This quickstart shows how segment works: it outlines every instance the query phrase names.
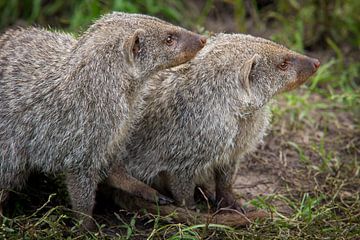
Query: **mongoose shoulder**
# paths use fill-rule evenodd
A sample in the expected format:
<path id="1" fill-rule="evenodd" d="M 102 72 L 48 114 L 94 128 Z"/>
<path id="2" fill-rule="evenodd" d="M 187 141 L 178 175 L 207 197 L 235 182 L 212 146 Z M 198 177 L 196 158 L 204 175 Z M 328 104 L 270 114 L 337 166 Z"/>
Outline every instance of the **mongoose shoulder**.
<path id="1" fill-rule="evenodd" d="M 320 64 L 318 60 L 299 54 L 271 41 L 242 34 L 219 34 L 209 39 L 207 44 L 194 59 L 182 66 L 159 73 L 148 82 L 150 91 L 146 97 L 143 114 L 136 124 L 130 140 L 127 145 L 127 155 L 123 161 L 127 170 L 132 176 L 149 184 L 157 185 L 160 181 L 178 203 L 184 203 L 189 207 L 195 202 L 193 197 L 195 185 L 201 185 L 215 179 L 217 201 L 223 206 L 234 205 L 234 197 L 232 191 L 232 184 L 237 168 L 244 154 L 254 150 L 263 137 L 269 124 L 270 114 L 268 103 L 274 95 L 293 89 L 305 82 L 318 68 Z"/>
<path id="2" fill-rule="evenodd" d="M 68 35 L 32 28 L 26 29 L 10 30 L 0 37 L 0 188 L 1 204 L 5 199 L 9 189 L 19 188 L 25 183 L 30 171 L 41 171 L 47 173 L 62 171 L 66 173 L 66 181 L 73 209 L 82 214 L 92 215 L 97 184 L 106 177 L 110 168 L 118 163 L 111 156 L 114 149 L 121 149 L 131 124 L 132 114 L 141 110 L 134 103 L 145 79 L 160 70 L 181 64 L 191 59 L 204 46 L 206 38 L 153 17 L 137 14 L 111 13 L 98 20 L 77 40 Z M 88 217 L 83 224 L 84 228 L 90 226 L 92 221 Z"/>

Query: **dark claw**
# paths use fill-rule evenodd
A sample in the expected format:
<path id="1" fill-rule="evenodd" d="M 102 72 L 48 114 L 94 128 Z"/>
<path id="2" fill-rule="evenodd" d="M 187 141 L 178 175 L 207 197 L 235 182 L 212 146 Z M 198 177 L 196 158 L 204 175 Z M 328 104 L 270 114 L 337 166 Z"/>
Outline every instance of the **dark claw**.
<path id="1" fill-rule="evenodd" d="M 221 208 L 228 208 L 236 210 L 242 213 L 242 214 L 246 214 L 247 212 L 246 208 L 244 207 L 236 201 L 235 201 L 231 204 L 226 206 L 222 201 L 221 199 L 219 202 L 218 200 L 218 209 Z"/>
<path id="2" fill-rule="evenodd" d="M 245 208 L 240 206 L 235 206 L 235 209 L 243 214 L 246 214 L 247 212 Z"/>
<path id="3" fill-rule="evenodd" d="M 174 200 L 161 194 L 159 194 L 158 199 L 158 204 L 161 205 L 168 205 L 174 203 Z"/>
<path id="4" fill-rule="evenodd" d="M 236 201 L 229 207 L 236 210 L 242 213 L 242 214 L 246 214 L 247 212 L 246 208 L 244 207 Z"/>

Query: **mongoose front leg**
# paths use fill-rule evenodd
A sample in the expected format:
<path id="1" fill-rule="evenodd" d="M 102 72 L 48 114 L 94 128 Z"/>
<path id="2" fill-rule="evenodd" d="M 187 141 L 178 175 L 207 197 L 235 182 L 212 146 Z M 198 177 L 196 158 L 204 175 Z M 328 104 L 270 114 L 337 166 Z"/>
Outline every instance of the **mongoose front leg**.
<path id="1" fill-rule="evenodd" d="M 244 212 L 244 210 L 241 205 L 239 201 L 237 201 L 234 193 L 232 189 L 233 184 L 235 176 L 237 171 L 237 167 L 235 167 L 235 162 L 234 165 L 230 164 L 229 165 L 220 167 L 215 169 L 215 187 L 217 207 L 222 208 L 229 208 L 235 209 L 239 211 Z"/>
<path id="2" fill-rule="evenodd" d="M 98 183 L 96 174 L 88 176 L 84 174 L 75 173 L 70 171 L 66 176 L 66 181 L 67 187 L 73 210 L 75 211 L 75 215 L 78 219 L 83 221 L 81 227 L 86 230 L 94 231 L 96 228 L 95 222 L 92 218 L 92 214 L 95 203 L 95 199 L 97 186 Z"/>
<path id="3" fill-rule="evenodd" d="M 127 173 L 126 169 L 118 164 L 117 166 L 113 166 L 110 171 L 107 181 L 111 186 L 120 189 L 129 193 L 135 196 L 140 197 L 148 201 L 160 204 L 161 205 L 169 204 L 173 202 L 173 200 L 161 194 L 153 188 L 139 180 L 133 177 Z"/>

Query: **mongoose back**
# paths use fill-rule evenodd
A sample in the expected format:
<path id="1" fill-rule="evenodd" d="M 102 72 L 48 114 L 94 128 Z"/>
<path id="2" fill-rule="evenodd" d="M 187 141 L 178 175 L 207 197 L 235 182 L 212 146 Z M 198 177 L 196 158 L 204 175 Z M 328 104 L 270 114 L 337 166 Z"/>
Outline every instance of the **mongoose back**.
<path id="1" fill-rule="evenodd" d="M 124 160 L 125 169 L 134 177 L 147 183 L 159 186 L 159 176 L 162 183 L 176 201 L 187 206 L 194 206 L 194 185 L 203 185 L 214 179 L 216 184 L 216 199 L 221 206 L 241 207 L 236 204 L 232 189 L 233 178 L 236 174 L 237 167 L 244 154 L 254 150 L 263 137 L 269 124 L 270 114 L 268 102 L 274 95 L 293 89 L 305 82 L 318 68 L 320 64 L 318 60 L 301 55 L 271 41 L 242 34 L 219 34 L 209 39 L 207 44 L 194 59 L 186 64 L 159 74 L 148 82 L 150 90 L 145 99 L 143 115 L 135 125 L 131 140 L 127 145 L 128 156 Z"/>
<path id="2" fill-rule="evenodd" d="M 111 156 L 114 149 L 121 149 L 131 123 L 132 115 L 139 108 L 133 104 L 145 79 L 160 70 L 181 64 L 191 59 L 205 44 L 206 38 L 153 17 L 138 14 L 112 13 L 97 20 L 77 41 L 69 35 L 33 28 L 9 30 L 0 37 L 0 204 L 4 202 L 9 190 L 22 187 L 31 171 L 41 171 L 45 173 L 65 172 L 68 190 L 73 209 L 81 215 L 92 215 L 97 184 L 106 177 L 110 168 L 116 164 Z M 87 217 L 83 223 L 84 228 L 92 227 L 92 221 Z"/>

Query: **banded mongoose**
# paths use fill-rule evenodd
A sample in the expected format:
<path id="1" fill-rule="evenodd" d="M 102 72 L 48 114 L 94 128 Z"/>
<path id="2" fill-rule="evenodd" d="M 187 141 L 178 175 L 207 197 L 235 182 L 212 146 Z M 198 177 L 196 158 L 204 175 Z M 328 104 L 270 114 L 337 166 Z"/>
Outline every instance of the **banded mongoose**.
<path id="1" fill-rule="evenodd" d="M 127 147 L 127 155 L 123 160 L 126 170 L 134 177 L 149 184 L 158 185 L 160 179 L 177 203 L 192 207 L 194 203 L 194 189 L 196 185 L 206 185 L 211 179 L 215 180 L 216 199 L 220 207 L 231 207 L 241 210 L 232 191 L 232 185 L 238 166 L 246 153 L 253 151 L 258 143 L 262 140 L 270 121 L 269 101 L 274 95 L 294 89 L 306 81 L 320 66 L 320 61 L 297 53 L 266 39 L 240 34 L 218 34 L 208 40 L 207 45 L 199 52 L 195 58 L 186 64 L 160 73 L 147 82 L 150 89 L 145 99 L 143 114 L 136 124 Z"/>
<path id="2" fill-rule="evenodd" d="M 117 164 L 116 159 L 111 157 L 113 149 L 121 150 L 131 125 L 132 114 L 138 112 L 138 106 L 133 104 L 142 88 L 144 80 L 158 71 L 182 64 L 191 59 L 204 45 L 206 41 L 204 37 L 156 18 L 138 14 L 113 13 L 104 16 L 98 20 L 77 40 L 69 35 L 33 28 L 7 30 L 0 38 L 0 206 L 5 201 L 9 190 L 21 188 L 32 171 L 40 171 L 45 173 L 64 172 L 72 207 L 78 213 L 78 217 L 92 214 L 97 186 L 100 181 L 106 178 L 112 166 Z M 84 218 L 83 227 L 90 228 L 94 225 L 90 218 Z M 109 181 L 114 185 L 120 183 Z"/>

